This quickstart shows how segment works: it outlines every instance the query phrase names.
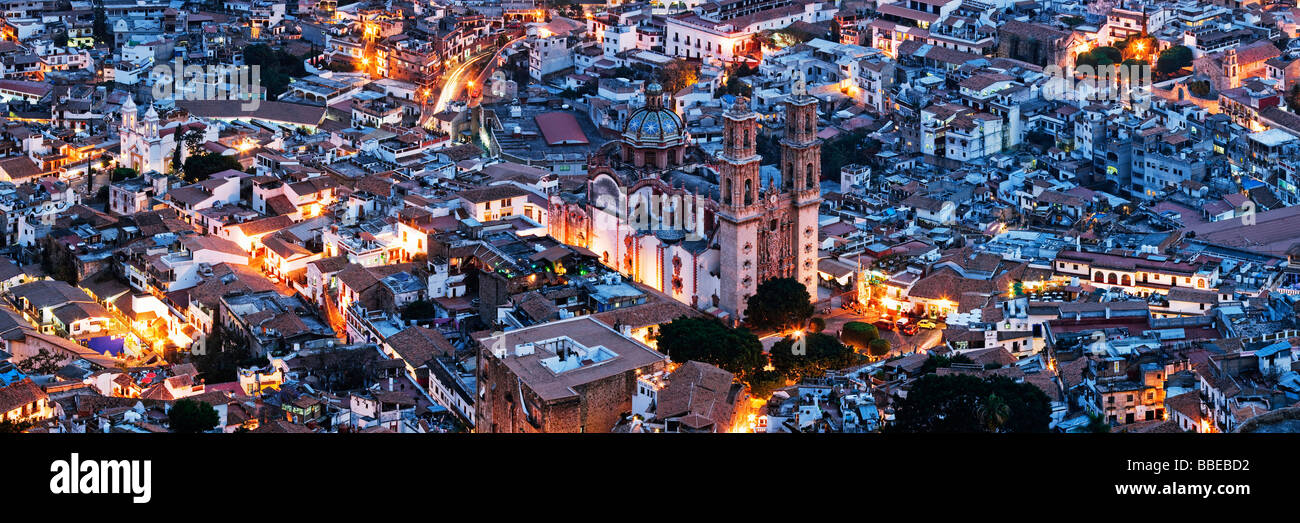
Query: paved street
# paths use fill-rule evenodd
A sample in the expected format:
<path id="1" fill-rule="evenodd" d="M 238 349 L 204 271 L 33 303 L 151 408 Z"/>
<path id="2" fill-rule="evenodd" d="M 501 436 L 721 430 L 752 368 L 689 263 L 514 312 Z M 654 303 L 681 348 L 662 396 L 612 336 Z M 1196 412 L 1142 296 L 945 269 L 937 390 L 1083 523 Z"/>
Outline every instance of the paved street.
<path id="1" fill-rule="evenodd" d="M 890 341 L 891 347 L 890 357 L 922 351 L 923 352 L 942 343 L 942 329 L 920 329 L 915 335 L 907 336 L 895 331 L 881 331 L 882 337 Z M 879 314 L 870 311 L 865 315 L 841 308 L 834 308 L 827 315 L 816 314 L 826 321 L 825 333 L 838 336 L 844 325 L 853 321 L 872 323 L 880 319 Z M 766 334 L 759 339 L 763 342 L 764 352 L 768 352 L 774 344 L 782 339 L 782 335 L 774 334 Z"/>

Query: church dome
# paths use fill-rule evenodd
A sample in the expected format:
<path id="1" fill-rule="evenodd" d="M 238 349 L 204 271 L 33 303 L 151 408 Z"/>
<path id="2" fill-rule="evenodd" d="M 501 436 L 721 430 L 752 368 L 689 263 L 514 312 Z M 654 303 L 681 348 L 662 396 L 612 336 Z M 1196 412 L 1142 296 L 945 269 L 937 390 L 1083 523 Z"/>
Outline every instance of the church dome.
<path id="1" fill-rule="evenodd" d="M 646 91 L 647 102 L 645 106 L 633 112 L 626 122 L 623 132 L 623 138 L 628 144 L 639 147 L 663 147 L 683 144 L 686 139 L 685 128 L 681 119 L 675 112 L 663 107 L 662 88 L 657 84 L 650 84 Z"/>

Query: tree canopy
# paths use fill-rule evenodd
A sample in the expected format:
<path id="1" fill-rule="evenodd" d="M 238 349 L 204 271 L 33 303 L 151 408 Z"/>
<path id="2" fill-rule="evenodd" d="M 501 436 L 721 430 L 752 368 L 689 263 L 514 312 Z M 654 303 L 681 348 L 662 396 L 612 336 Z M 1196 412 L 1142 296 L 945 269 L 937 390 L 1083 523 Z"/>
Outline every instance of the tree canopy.
<path id="1" fill-rule="evenodd" d="M 187 181 L 192 183 L 206 180 L 213 174 L 230 169 L 243 171 L 243 167 L 237 159 L 232 156 L 214 153 L 205 153 L 186 158 L 183 167 L 183 178 Z"/>
<path id="2" fill-rule="evenodd" d="M 747 329 L 731 329 L 716 319 L 683 317 L 661 326 L 657 339 L 658 349 L 676 362 L 698 361 L 711 364 L 728 371 L 745 380 L 759 371 L 766 364 L 761 341 Z"/>
<path id="3" fill-rule="evenodd" d="M 1123 60 L 1122 53 L 1118 48 L 1107 46 L 1103 46 L 1093 49 L 1092 51 L 1079 54 L 1076 58 L 1076 66 L 1087 65 L 1094 67 L 1121 63 Z"/>
<path id="4" fill-rule="evenodd" d="M 697 62 L 686 60 L 674 60 L 666 66 L 662 68 L 659 74 L 660 83 L 663 88 L 665 93 L 673 94 L 684 88 L 695 85 L 698 81 L 698 75 L 701 65 Z"/>
<path id="5" fill-rule="evenodd" d="M 860 351 L 866 350 L 871 342 L 879 337 L 878 329 L 874 325 L 864 322 L 848 322 L 842 327 L 841 336 L 842 341 L 848 345 Z"/>
<path id="6" fill-rule="evenodd" d="M 747 299 L 746 320 L 749 324 L 757 328 L 782 330 L 803 327 L 814 314 L 814 308 L 811 302 L 811 297 L 805 287 L 792 278 L 787 277 L 766 280 L 759 284 L 754 295 Z"/>
<path id="7" fill-rule="evenodd" d="M 957 354 L 953 356 L 938 355 L 932 354 L 922 365 L 919 371 L 922 375 L 934 372 L 936 369 L 950 367 L 955 363 L 970 364 L 974 363 L 969 357 L 963 354 Z"/>
<path id="8" fill-rule="evenodd" d="M 265 44 L 256 44 L 244 48 L 244 64 L 260 67 L 260 79 L 263 85 L 267 90 L 267 100 L 273 100 L 286 91 L 288 85 L 294 77 L 303 77 L 307 76 L 303 58 L 271 47 Z"/>
<path id="9" fill-rule="evenodd" d="M 975 376 L 960 374 L 941 376 L 930 373 L 915 381 L 906 398 L 897 401 L 895 422 L 886 429 L 893 432 L 947 432 L 951 433 L 996 432 L 1047 432 L 1051 419 L 1050 401 L 1044 392 L 1033 384 L 1019 383 L 1000 375 L 984 379 Z"/>
<path id="10" fill-rule="evenodd" d="M 63 357 L 45 348 L 40 348 L 36 354 L 15 363 L 15 367 L 20 371 L 27 374 L 51 374 L 57 371 L 63 366 Z"/>
<path id="11" fill-rule="evenodd" d="M 828 370 L 844 369 L 861 362 L 861 356 L 832 336 L 821 333 L 808 333 L 804 336 L 804 346 L 801 354 L 796 353 L 795 337 L 788 337 L 776 343 L 769 352 L 772 365 L 778 373 L 790 379 L 797 380 L 809 377 L 820 377 Z"/>
<path id="12" fill-rule="evenodd" d="M 869 137 L 866 129 L 858 129 L 851 132 L 841 134 L 827 141 L 822 148 L 821 163 L 821 173 L 830 176 L 838 176 L 843 166 L 851 164 L 872 165 L 877 163 L 877 155 L 881 149 L 881 142 Z"/>
<path id="13" fill-rule="evenodd" d="M 209 403 L 187 399 L 181 399 L 174 404 L 168 414 L 170 427 L 173 432 L 190 434 L 204 432 L 215 427 L 221 421 L 217 412 Z"/>
<path id="14" fill-rule="evenodd" d="M 889 340 L 882 338 L 878 338 L 871 341 L 868 346 L 869 348 L 869 354 L 874 357 L 880 357 L 889 354 L 892 347 L 891 343 Z"/>
<path id="15" fill-rule="evenodd" d="M 1187 66 L 1191 66 L 1193 62 L 1193 52 L 1188 48 L 1181 45 L 1176 45 L 1160 53 L 1157 59 L 1156 68 L 1159 73 L 1164 74 L 1171 74 L 1176 72 Z"/>

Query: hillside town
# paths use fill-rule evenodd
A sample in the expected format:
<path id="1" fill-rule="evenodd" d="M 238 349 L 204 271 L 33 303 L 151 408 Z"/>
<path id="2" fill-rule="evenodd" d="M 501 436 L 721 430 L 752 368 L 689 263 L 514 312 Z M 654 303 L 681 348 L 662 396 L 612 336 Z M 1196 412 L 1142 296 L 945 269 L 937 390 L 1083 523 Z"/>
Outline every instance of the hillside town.
<path id="1" fill-rule="evenodd" d="M 28 0 L 4 4 L 0 41 L 0 433 L 287 433 L 1300 432 L 1300 9 L 1293 0 L 649 0 Z"/>

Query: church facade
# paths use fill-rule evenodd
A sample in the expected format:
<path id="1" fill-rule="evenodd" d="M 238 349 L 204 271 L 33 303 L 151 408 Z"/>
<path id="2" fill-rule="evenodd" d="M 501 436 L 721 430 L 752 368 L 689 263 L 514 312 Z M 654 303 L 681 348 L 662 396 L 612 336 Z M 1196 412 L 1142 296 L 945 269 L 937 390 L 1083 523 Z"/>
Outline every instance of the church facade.
<path id="1" fill-rule="evenodd" d="M 686 164 L 689 137 L 679 116 L 664 107 L 658 85 L 647 88 L 647 105 L 630 116 L 621 138 L 589 159 L 586 194 L 576 198 L 552 197 L 548 230 L 551 236 L 567 244 L 587 249 L 603 263 L 629 278 L 732 323 L 743 319 L 747 300 L 764 280 L 790 276 L 806 286 L 811 297 L 817 295 L 817 247 L 821 142 L 817 138 L 816 99 L 804 92 L 799 81 L 785 104 L 786 126 L 781 142 L 780 179 L 762 183 L 757 145 L 758 119 L 743 97 L 725 111 L 722 154 L 697 164 Z"/>
<path id="2" fill-rule="evenodd" d="M 189 129 L 203 134 L 201 142 L 214 141 L 218 138 L 216 130 L 199 121 L 171 124 L 160 128 L 160 118 L 155 108 L 151 104 L 142 118 L 139 114 L 139 108 L 129 96 L 121 108 L 121 120 L 119 126 L 120 155 L 118 162 L 119 166 L 133 169 L 142 174 L 151 171 L 166 173 L 170 170 L 178 139 L 184 139 L 180 136 Z M 182 144 L 180 153 L 182 162 L 189 157 L 187 148 Z"/>

